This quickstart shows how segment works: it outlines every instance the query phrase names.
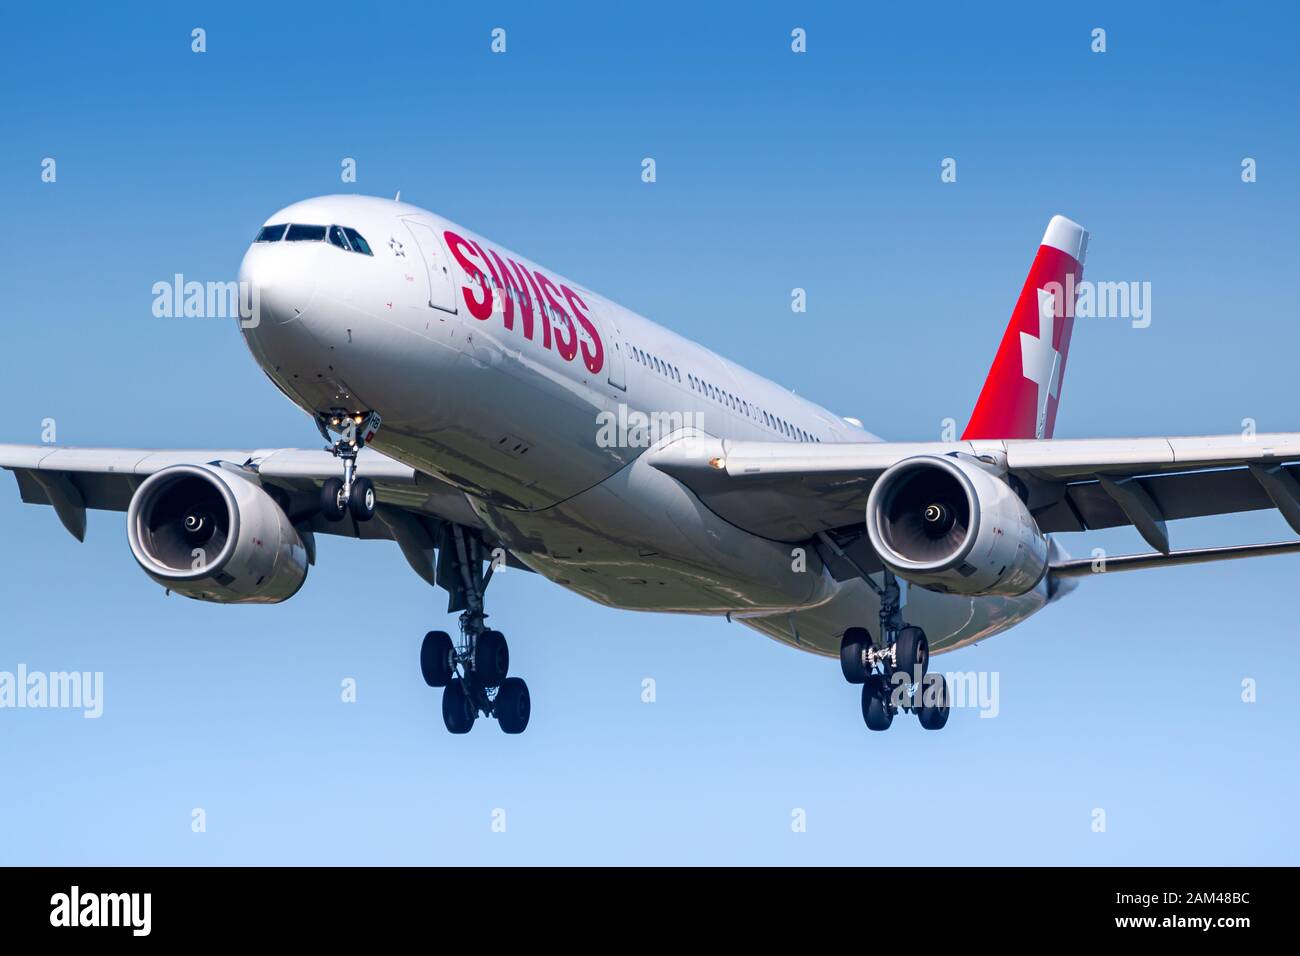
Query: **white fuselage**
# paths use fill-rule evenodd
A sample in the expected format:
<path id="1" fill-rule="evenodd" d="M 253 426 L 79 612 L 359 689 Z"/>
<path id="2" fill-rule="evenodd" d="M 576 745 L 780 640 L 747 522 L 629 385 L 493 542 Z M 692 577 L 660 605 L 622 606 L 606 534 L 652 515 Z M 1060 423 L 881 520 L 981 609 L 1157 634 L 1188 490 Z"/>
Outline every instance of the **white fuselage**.
<path id="1" fill-rule="evenodd" d="M 619 608 L 730 615 L 778 639 L 817 653 L 836 654 L 843 629 L 856 624 L 875 629 L 879 604 L 864 581 L 836 582 L 810 548 L 802 563 L 792 543 L 759 538 L 723 521 L 677 480 L 650 466 L 644 454 L 653 442 L 690 430 L 722 440 L 871 442 L 879 439 L 811 402 L 624 308 L 449 221 L 405 203 L 357 196 L 331 196 L 299 202 L 273 215 L 267 224 L 340 225 L 361 233 L 372 256 L 322 241 L 255 242 L 245 256 L 240 277 L 260 290 L 260 313 L 243 334 L 258 363 L 293 402 L 311 413 L 337 407 L 375 409 L 385 418 L 373 448 L 462 490 L 478 519 L 529 568 L 591 599 Z M 1006 628 L 1041 608 L 1049 597 L 1044 582 L 1021 598 L 961 598 L 910 588 L 905 616 L 926 630 L 934 651 L 948 650 Z"/>

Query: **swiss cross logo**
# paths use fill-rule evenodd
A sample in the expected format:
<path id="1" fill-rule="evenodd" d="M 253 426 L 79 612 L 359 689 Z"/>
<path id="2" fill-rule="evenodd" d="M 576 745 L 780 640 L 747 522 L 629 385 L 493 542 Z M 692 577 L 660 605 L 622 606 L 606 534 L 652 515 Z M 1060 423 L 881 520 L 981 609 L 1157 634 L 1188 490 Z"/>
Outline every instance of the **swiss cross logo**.
<path id="1" fill-rule="evenodd" d="M 1051 400 L 1059 400 L 1061 362 L 1061 354 L 1053 346 L 1055 326 L 1055 295 L 1046 289 L 1037 289 L 1039 332 L 1037 337 L 1022 331 L 1020 335 L 1022 370 L 1024 377 L 1038 386 L 1035 426 L 1035 438 L 1043 438 L 1046 430 L 1049 396 Z"/>

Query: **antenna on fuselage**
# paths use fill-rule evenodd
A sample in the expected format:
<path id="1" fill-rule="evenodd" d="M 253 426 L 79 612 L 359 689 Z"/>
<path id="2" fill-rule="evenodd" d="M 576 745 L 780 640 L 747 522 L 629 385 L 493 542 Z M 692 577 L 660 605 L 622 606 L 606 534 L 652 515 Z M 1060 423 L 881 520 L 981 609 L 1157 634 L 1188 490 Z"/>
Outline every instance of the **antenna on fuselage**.
<path id="1" fill-rule="evenodd" d="M 400 201 L 401 192 L 400 189 L 396 192 L 395 201 Z"/>

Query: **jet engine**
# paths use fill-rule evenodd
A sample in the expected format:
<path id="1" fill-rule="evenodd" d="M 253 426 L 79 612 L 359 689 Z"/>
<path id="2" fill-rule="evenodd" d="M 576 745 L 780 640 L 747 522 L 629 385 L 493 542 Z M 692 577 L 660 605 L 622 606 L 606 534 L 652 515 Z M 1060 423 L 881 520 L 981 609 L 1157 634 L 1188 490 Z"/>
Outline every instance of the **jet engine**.
<path id="1" fill-rule="evenodd" d="M 227 604 L 282 602 L 295 595 L 305 581 L 308 568 L 307 549 L 282 508 L 254 479 L 220 466 L 185 464 L 160 470 L 143 482 L 130 501 L 127 520 L 129 546 L 139 564 L 152 579 L 172 591 L 194 599 Z"/>
<path id="2" fill-rule="evenodd" d="M 1047 571 L 1048 542 L 1019 496 L 1004 479 L 970 459 L 926 454 L 898 462 L 882 474 L 869 495 L 865 520 L 870 541 L 883 564 L 901 578 L 932 591 L 964 595 L 1019 595 L 1033 589 Z"/>

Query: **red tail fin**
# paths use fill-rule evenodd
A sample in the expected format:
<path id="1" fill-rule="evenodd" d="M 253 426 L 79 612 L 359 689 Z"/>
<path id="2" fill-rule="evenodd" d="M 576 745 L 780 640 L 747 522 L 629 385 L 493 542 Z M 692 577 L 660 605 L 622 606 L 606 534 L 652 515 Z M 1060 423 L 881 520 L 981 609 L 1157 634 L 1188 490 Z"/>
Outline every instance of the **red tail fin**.
<path id="1" fill-rule="evenodd" d="M 962 439 L 1019 439 L 1050 438 L 1053 432 L 1074 318 L 1074 297 L 1082 275 L 1089 233 L 1076 223 L 1060 215 L 1051 218 Z"/>

